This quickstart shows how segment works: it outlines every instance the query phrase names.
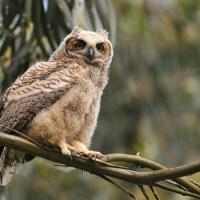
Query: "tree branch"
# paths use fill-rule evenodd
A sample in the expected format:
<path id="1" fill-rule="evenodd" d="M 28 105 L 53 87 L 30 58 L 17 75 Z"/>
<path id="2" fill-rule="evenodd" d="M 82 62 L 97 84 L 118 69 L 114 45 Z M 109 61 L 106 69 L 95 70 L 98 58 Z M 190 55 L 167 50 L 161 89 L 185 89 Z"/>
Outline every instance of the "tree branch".
<path id="1" fill-rule="evenodd" d="M 158 186 L 162 186 L 156 182 L 171 179 L 175 182 L 180 185 L 179 190 L 176 188 L 172 191 L 186 195 L 195 197 L 200 199 L 200 189 L 198 185 L 190 180 L 188 180 L 185 178 L 179 178 L 181 177 L 196 173 L 200 171 L 200 162 L 193 163 L 186 165 L 173 168 L 167 168 L 157 163 L 141 157 L 137 156 L 122 154 L 113 154 L 107 155 L 101 160 L 93 160 L 78 156 L 79 155 L 72 155 L 71 157 L 62 155 L 58 150 L 51 149 L 47 147 L 38 146 L 38 145 L 17 136 L 0 133 L 0 145 L 10 147 L 8 148 L 16 149 L 23 152 L 59 163 L 64 165 L 74 167 L 83 170 L 87 171 L 93 174 L 110 177 L 129 182 L 139 185 Z M 151 169 L 156 171 L 140 172 L 136 171 L 126 168 L 126 167 L 108 163 L 109 162 L 114 162 L 116 161 L 120 162 L 133 163 L 138 166 Z M 181 187 L 186 190 L 180 190 Z M 165 189 L 167 188 L 161 187 Z"/>
<path id="2" fill-rule="evenodd" d="M 123 162 L 133 163 L 138 166 L 140 166 L 144 168 L 148 168 L 154 170 L 164 170 L 168 169 L 166 167 L 162 165 L 147 159 L 143 158 L 142 157 L 137 155 L 138 156 L 133 155 L 121 154 L 111 154 L 106 156 L 105 161 L 110 162 L 122 161 Z M 187 188 L 192 192 L 196 192 L 196 193 L 200 194 L 200 187 L 195 184 L 193 180 L 188 180 L 185 178 L 179 178 L 175 179 L 177 183 L 178 183 L 183 186 Z M 193 173 L 190 173 L 186 170 L 186 174 L 185 174 L 182 176 L 186 176 Z M 185 165 L 185 166 L 187 169 L 188 165 Z M 200 170 L 197 170 L 198 173 Z M 184 168 L 183 172 L 185 170 Z M 196 187 L 193 186 L 196 185 Z M 181 177 L 180 175 L 179 177 Z M 191 183 L 192 181 L 192 185 Z M 200 165 L 200 162 L 199 163 Z M 190 165 L 189 166 L 190 168 Z M 192 169 L 192 166 L 191 167 Z"/>

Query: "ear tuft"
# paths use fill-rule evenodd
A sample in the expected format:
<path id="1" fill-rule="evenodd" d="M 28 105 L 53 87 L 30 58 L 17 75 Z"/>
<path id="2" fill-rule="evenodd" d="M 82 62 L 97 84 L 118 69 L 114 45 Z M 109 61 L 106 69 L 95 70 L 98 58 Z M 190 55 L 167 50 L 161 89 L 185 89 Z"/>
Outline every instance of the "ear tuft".
<path id="1" fill-rule="evenodd" d="M 75 36 L 79 34 L 82 30 L 82 28 L 80 26 L 76 25 L 75 25 L 71 32 L 72 35 Z"/>
<path id="2" fill-rule="evenodd" d="M 106 30 L 102 29 L 98 29 L 95 31 L 105 39 L 108 39 L 109 34 Z"/>

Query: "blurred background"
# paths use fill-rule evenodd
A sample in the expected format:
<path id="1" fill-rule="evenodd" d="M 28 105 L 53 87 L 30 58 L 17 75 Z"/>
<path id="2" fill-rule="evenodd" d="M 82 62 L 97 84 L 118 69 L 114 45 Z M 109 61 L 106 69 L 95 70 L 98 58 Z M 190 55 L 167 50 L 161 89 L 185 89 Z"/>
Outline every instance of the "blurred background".
<path id="1" fill-rule="evenodd" d="M 46 60 L 64 37 L 68 34 L 76 23 L 84 28 L 92 30 L 99 28 L 104 28 L 110 32 L 110 38 L 114 45 L 114 59 L 111 67 L 109 84 L 104 93 L 98 124 L 91 148 L 106 154 L 119 152 L 133 154 L 139 153 L 143 156 L 170 167 L 188 163 L 199 159 L 200 145 L 200 54 L 200 0 L 194 0 L 72 0 L 17 0 L 0 0 L 0 89 L 1 93 L 21 74 L 32 64 L 40 60 Z M 16 175 L 7 188 L 7 199 L 12 200 L 51 200 L 55 199 L 64 200 L 109 200 L 113 199 L 120 200 L 129 200 L 130 198 L 110 184 L 91 174 L 77 170 L 70 173 L 66 173 L 49 166 L 41 160 L 37 159 L 26 165 L 20 173 Z M 192 199 L 158 190 L 161 200 L 176 200 L 180 199 L 187 200 Z M 140 200 L 144 199 L 137 187 L 125 184 Z M 200 181 L 200 175 L 195 175 L 195 179 Z"/>

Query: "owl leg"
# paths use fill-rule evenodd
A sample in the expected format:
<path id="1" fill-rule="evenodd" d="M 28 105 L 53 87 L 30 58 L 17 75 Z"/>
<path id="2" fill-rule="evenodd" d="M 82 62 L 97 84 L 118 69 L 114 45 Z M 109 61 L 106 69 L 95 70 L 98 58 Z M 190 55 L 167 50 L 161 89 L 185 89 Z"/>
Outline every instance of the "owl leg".
<path id="1" fill-rule="evenodd" d="M 102 155 L 101 153 L 96 151 L 92 151 L 88 150 L 88 149 L 84 144 L 79 141 L 73 141 L 69 143 L 72 145 L 73 148 L 74 146 L 76 153 L 81 154 L 79 155 L 85 156 L 89 158 L 95 158 L 93 159 L 99 158 L 99 159 L 103 157 L 103 153 Z"/>

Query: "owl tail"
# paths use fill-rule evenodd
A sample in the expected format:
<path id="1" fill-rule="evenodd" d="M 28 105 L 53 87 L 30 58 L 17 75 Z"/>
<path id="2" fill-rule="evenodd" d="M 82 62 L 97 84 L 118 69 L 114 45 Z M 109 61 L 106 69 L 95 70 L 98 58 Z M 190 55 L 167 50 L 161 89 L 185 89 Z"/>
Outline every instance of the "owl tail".
<path id="1" fill-rule="evenodd" d="M 13 149 L 9 149 L 6 147 L 4 147 L 0 157 L 0 185 L 3 186 L 7 185 L 10 181 L 13 175 L 17 172 L 19 168 L 22 163 L 24 155 L 23 157 L 22 153 L 14 151 Z"/>

